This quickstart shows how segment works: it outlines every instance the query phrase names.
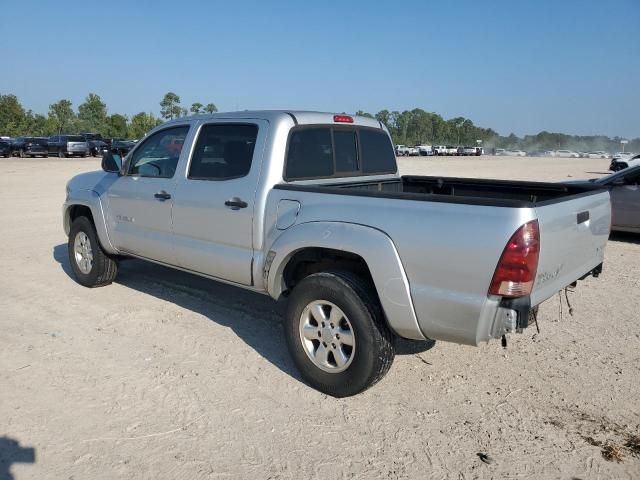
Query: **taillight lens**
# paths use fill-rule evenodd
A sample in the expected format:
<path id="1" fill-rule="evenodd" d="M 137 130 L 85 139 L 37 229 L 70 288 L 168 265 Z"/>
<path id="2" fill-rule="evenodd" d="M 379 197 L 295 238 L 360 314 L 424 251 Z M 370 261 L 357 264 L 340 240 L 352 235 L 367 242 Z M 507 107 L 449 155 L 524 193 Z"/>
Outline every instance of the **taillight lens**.
<path id="1" fill-rule="evenodd" d="M 352 117 L 348 115 L 334 115 L 333 120 L 334 118 L 334 122 L 339 123 L 353 123 L 353 121 L 354 121 Z"/>
<path id="2" fill-rule="evenodd" d="M 539 260 L 540 244 L 539 225 L 536 219 L 521 226 L 512 236 L 504 250 L 495 271 L 489 290 L 489 294 L 507 297 L 517 297 L 526 296 L 531 293 L 535 279 Z"/>

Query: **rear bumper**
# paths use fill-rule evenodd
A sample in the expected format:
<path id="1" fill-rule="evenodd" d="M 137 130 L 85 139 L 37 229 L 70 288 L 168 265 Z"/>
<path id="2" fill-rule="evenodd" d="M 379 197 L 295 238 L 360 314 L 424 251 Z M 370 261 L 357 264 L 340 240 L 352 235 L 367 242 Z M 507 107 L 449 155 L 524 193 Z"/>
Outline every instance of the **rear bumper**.
<path id="1" fill-rule="evenodd" d="M 527 297 L 511 298 L 503 298 L 498 302 L 493 322 L 490 333 L 490 338 L 499 338 L 508 333 L 520 333 L 529 326 L 529 320 L 531 315 L 531 311 L 538 305 L 531 305 L 531 299 L 528 295 Z M 572 283 L 566 286 L 575 286 L 577 282 L 589 276 L 598 277 L 602 271 L 603 265 L 601 262 L 599 265 Z"/>

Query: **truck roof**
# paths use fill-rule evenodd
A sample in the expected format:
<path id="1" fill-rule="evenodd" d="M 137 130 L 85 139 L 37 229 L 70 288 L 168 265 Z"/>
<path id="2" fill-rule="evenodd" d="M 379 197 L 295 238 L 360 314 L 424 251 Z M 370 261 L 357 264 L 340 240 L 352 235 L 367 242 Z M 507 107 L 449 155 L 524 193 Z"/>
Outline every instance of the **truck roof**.
<path id="1" fill-rule="evenodd" d="M 285 120 L 292 121 L 296 124 L 302 125 L 317 124 L 326 124 L 341 123 L 334 121 L 334 116 L 339 115 L 346 115 L 353 118 L 353 122 L 344 124 L 386 129 L 379 120 L 366 117 L 342 113 L 290 110 L 244 110 L 246 111 L 223 112 L 219 112 L 212 114 L 200 114 L 187 117 L 183 117 L 168 121 L 166 124 L 174 123 L 186 120 L 197 120 L 220 119 L 243 119 L 256 118 L 274 122 Z"/>

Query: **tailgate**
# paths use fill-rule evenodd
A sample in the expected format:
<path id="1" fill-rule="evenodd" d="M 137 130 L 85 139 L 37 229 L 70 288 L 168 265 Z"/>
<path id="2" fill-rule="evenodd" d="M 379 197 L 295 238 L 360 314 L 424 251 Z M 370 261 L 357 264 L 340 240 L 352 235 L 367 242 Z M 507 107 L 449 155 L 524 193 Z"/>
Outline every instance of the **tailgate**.
<path id="1" fill-rule="evenodd" d="M 540 231 L 540 254 L 537 274 L 531 295 L 531 306 L 537 305 L 588 273 L 603 262 L 605 245 L 609 236 L 611 213 L 609 192 L 597 190 L 596 192 L 558 199 L 535 207 Z"/>

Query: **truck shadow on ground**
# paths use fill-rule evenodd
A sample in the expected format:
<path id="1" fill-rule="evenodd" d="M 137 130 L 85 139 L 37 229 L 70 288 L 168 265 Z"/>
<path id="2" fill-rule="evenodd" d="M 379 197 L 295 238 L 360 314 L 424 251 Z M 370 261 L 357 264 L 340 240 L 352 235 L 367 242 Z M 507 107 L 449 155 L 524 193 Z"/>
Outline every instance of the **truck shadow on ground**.
<path id="1" fill-rule="evenodd" d="M 12 464 L 19 463 L 35 463 L 36 457 L 34 447 L 22 447 L 19 442 L 7 436 L 0 436 L 0 480 L 10 480 L 15 478 L 10 472 Z"/>
<path id="2" fill-rule="evenodd" d="M 609 241 L 617 241 L 627 243 L 640 244 L 640 234 L 631 233 L 627 232 L 622 232 L 614 231 L 610 233 Z"/>
<path id="3" fill-rule="evenodd" d="M 286 301 L 276 302 L 270 297 L 178 270 L 137 259 L 127 259 L 121 261 L 116 283 L 176 305 L 201 315 L 218 324 L 229 328 L 243 341 L 275 366 L 297 380 L 302 380 L 289 356 L 282 328 L 282 321 L 286 308 Z M 398 339 L 395 350 L 398 355 L 411 355 L 429 350 L 435 345 L 434 341 L 421 342 Z M 73 274 L 69 261 L 66 243 L 54 247 L 53 256 L 67 275 L 73 279 Z"/>

